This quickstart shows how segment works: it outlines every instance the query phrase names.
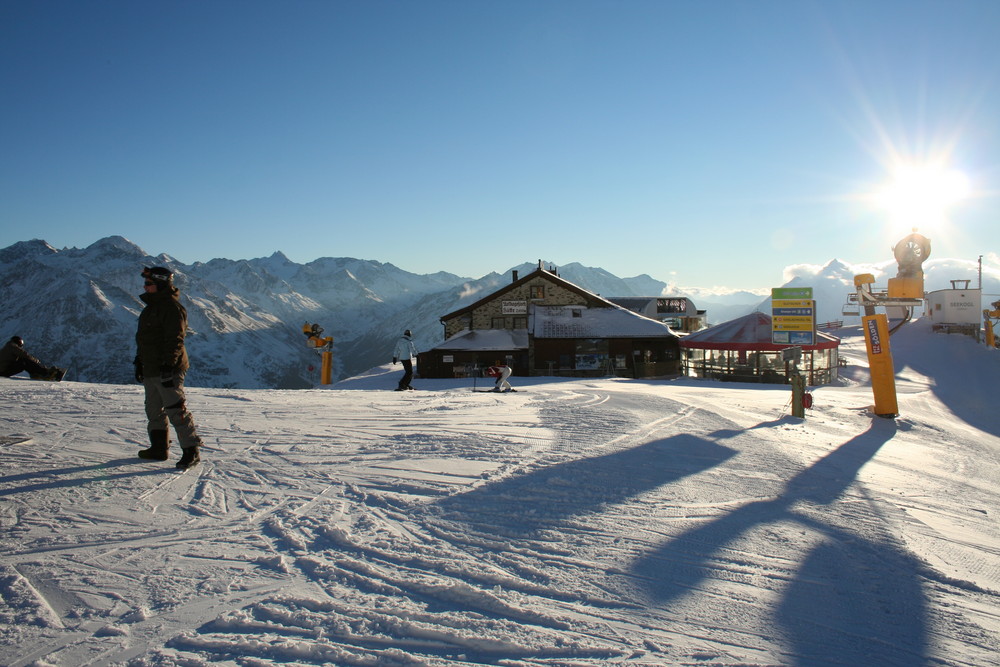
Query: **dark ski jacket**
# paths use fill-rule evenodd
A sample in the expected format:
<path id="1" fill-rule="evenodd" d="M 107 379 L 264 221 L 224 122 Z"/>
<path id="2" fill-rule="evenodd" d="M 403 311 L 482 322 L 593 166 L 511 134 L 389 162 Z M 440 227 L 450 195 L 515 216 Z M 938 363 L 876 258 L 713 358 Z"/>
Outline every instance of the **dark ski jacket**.
<path id="1" fill-rule="evenodd" d="M 46 370 L 39 360 L 34 357 L 21 347 L 17 345 L 11 340 L 0 349 L 0 376 L 9 377 L 24 370 L 29 370 L 29 372 L 40 372 Z"/>
<path id="2" fill-rule="evenodd" d="M 174 287 L 160 287 L 155 293 L 145 293 L 139 296 L 146 305 L 139 316 L 136 336 L 137 350 L 137 358 L 141 364 L 145 376 L 152 377 L 167 369 L 173 372 L 186 372 L 189 366 L 189 362 L 184 343 L 187 326 L 187 315 L 186 310 L 179 300 L 179 291 Z"/>

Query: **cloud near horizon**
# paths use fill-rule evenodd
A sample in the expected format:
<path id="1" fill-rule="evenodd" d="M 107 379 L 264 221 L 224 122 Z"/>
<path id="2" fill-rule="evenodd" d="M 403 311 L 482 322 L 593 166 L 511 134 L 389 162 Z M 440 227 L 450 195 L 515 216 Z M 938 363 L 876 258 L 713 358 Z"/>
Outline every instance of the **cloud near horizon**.
<path id="1" fill-rule="evenodd" d="M 854 264 L 835 259 L 823 265 L 806 263 L 788 265 L 783 271 L 783 279 L 785 283 L 797 278 L 812 278 L 824 273 L 829 273 L 828 269 L 833 262 L 841 263 L 845 267 L 844 276 L 846 281 L 856 275 L 867 273 L 871 273 L 878 279 L 891 266 L 895 266 L 895 262 L 891 260 L 874 264 L 870 263 Z"/>

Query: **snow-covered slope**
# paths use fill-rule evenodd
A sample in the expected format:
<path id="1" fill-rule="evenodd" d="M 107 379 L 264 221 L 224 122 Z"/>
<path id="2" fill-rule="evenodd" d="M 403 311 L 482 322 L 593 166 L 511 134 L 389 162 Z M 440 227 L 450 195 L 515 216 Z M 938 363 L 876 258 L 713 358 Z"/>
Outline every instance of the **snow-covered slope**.
<path id="1" fill-rule="evenodd" d="M 695 381 L 515 379 L 516 394 L 475 393 L 472 381 L 423 380 L 415 392 L 392 392 L 399 370 L 381 367 L 325 390 L 281 391 L 193 388 L 188 400 L 206 443 L 203 465 L 185 473 L 134 456 L 144 440 L 141 390 L 136 386 L 0 379 L 0 436 L 28 436 L 28 442 L 0 445 L 5 467 L 0 490 L 0 663 L 10 667 L 212 665 L 770 665 L 943 665 L 968 667 L 994 664 L 1000 645 L 1000 424 L 993 397 L 1000 356 L 964 337 L 933 334 L 920 319 L 893 335 L 901 416 L 896 421 L 873 417 L 862 341 L 855 326 L 841 331 L 848 365 L 841 385 L 814 389 L 815 405 L 804 420 L 788 416 L 788 388 Z"/>

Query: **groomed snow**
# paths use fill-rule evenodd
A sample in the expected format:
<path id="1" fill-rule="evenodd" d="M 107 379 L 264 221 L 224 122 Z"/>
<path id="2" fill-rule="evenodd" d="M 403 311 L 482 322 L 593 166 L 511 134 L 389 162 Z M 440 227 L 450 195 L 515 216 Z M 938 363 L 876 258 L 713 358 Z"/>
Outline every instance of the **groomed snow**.
<path id="1" fill-rule="evenodd" d="M 18 667 L 109 665 L 589 665 L 988 665 L 1000 652 L 1000 418 L 995 407 L 1000 355 L 965 338 L 934 334 L 919 320 L 893 336 L 901 417 L 875 418 L 858 328 L 841 330 L 848 365 L 840 386 L 814 388 L 815 405 L 804 420 L 790 417 L 786 387 L 686 380 L 659 381 L 511 378 L 519 392 L 505 395 L 474 392 L 471 380 L 417 380 L 417 392 L 393 392 L 400 367 L 384 367 L 326 389 L 299 391 L 189 389 L 189 403 L 206 443 L 203 465 L 181 475 L 168 463 L 145 462 L 134 456 L 145 440 L 140 387 L 0 379 L 0 436 L 28 436 L 29 442 L 0 445 L 0 664 Z"/>

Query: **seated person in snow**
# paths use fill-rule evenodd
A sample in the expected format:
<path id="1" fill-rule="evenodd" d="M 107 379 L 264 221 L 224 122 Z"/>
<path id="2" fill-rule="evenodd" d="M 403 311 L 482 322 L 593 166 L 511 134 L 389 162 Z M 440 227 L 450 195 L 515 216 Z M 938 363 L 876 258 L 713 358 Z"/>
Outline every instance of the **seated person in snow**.
<path id="1" fill-rule="evenodd" d="M 488 376 L 496 378 L 494 392 L 514 391 L 508 380 L 513 370 L 507 365 L 498 363 L 488 368 L 486 372 Z"/>
<path id="2" fill-rule="evenodd" d="M 58 381 L 62 379 L 65 374 L 65 369 L 44 366 L 39 360 L 27 352 L 24 348 L 24 342 L 21 337 L 14 335 L 0 350 L 0 376 L 11 377 L 26 370 L 32 379 Z"/>

